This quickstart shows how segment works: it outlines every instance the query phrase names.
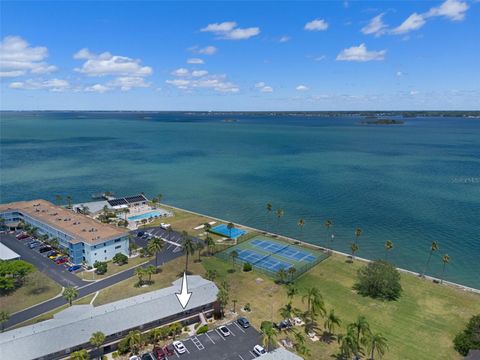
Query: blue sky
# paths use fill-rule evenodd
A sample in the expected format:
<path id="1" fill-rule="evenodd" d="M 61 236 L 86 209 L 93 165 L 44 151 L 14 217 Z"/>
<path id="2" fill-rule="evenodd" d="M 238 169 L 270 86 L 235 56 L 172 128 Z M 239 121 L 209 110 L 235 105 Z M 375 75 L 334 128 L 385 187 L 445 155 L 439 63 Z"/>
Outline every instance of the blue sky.
<path id="1" fill-rule="evenodd" d="M 1 109 L 156 110 L 331 110 L 480 109 L 480 1 L 446 0 L 440 1 L 391 1 L 227 2 L 112 2 L 45 2 L 2 2 L 0 60 L 1 72 Z"/>

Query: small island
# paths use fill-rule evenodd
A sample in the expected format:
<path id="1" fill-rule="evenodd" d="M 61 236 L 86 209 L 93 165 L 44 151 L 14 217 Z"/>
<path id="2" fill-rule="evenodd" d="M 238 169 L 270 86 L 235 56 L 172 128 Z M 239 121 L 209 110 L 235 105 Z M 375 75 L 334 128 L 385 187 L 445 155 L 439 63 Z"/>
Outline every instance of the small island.
<path id="1" fill-rule="evenodd" d="M 399 120 L 387 119 L 380 119 L 376 120 L 368 120 L 362 121 L 362 124 L 373 125 L 395 125 L 404 124 L 404 121 Z"/>

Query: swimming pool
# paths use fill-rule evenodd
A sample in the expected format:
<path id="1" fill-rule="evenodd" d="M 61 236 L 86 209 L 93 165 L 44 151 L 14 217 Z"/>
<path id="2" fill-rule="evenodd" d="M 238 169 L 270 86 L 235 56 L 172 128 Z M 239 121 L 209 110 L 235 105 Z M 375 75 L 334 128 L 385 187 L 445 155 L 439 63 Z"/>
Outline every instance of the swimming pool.
<path id="1" fill-rule="evenodd" d="M 152 211 L 146 213 L 134 216 L 128 217 L 128 220 L 135 221 L 141 220 L 144 219 L 148 219 L 154 217 L 162 216 L 163 214 L 162 212 L 158 211 Z"/>

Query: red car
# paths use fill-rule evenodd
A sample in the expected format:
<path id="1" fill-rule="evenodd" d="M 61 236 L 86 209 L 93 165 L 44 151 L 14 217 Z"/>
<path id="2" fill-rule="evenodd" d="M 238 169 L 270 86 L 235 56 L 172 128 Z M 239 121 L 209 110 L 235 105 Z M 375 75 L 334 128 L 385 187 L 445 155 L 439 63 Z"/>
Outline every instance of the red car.
<path id="1" fill-rule="evenodd" d="M 155 356 L 157 360 L 160 360 L 165 359 L 166 355 L 162 348 L 158 347 L 154 347 L 152 352 Z"/>
<path id="2" fill-rule="evenodd" d="M 30 236 L 27 234 L 23 233 L 18 235 L 15 237 L 19 240 L 22 240 L 27 238 Z"/>
<path id="3" fill-rule="evenodd" d="M 176 354 L 175 353 L 174 347 L 171 345 L 165 345 L 162 350 L 163 350 L 164 353 L 169 356 L 172 355 Z"/>
<path id="4" fill-rule="evenodd" d="M 58 259 L 54 262 L 57 264 L 63 264 L 67 262 L 68 262 L 68 258 L 62 258 Z"/>

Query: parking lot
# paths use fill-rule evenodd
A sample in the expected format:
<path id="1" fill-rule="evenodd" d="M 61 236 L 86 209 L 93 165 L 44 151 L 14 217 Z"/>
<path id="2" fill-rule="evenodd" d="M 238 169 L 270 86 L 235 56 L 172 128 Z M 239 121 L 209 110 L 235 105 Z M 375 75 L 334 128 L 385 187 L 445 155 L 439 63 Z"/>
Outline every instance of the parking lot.
<path id="1" fill-rule="evenodd" d="M 140 229 L 130 232 L 135 238 L 135 242 L 140 246 L 144 247 L 147 243 L 150 236 L 159 237 L 165 240 L 166 244 L 165 249 L 174 253 L 181 252 L 181 244 L 183 240 L 181 233 L 174 231 L 169 231 L 164 229 L 160 227 L 148 227 L 150 228 Z M 138 233 L 145 233 L 142 237 L 137 236 Z M 198 241 L 199 239 L 193 238 L 194 241 Z"/>
<path id="2" fill-rule="evenodd" d="M 253 347 L 258 344 L 262 345 L 262 336 L 257 330 L 252 327 L 245 329 L 241 327 L 235 322 L 226 325 L 232 335 L 224 337 L 217 328 L 210 330 L 206 333 L 199 335 L 193 336 L 182 341 L 188 351 L 181 355 L 176 354 L 167 358 L 170 359 L 182 359 L 209 360 L 213 359 L 224 360 L 250 360 L 257 357 L 253 352 Z"/>

